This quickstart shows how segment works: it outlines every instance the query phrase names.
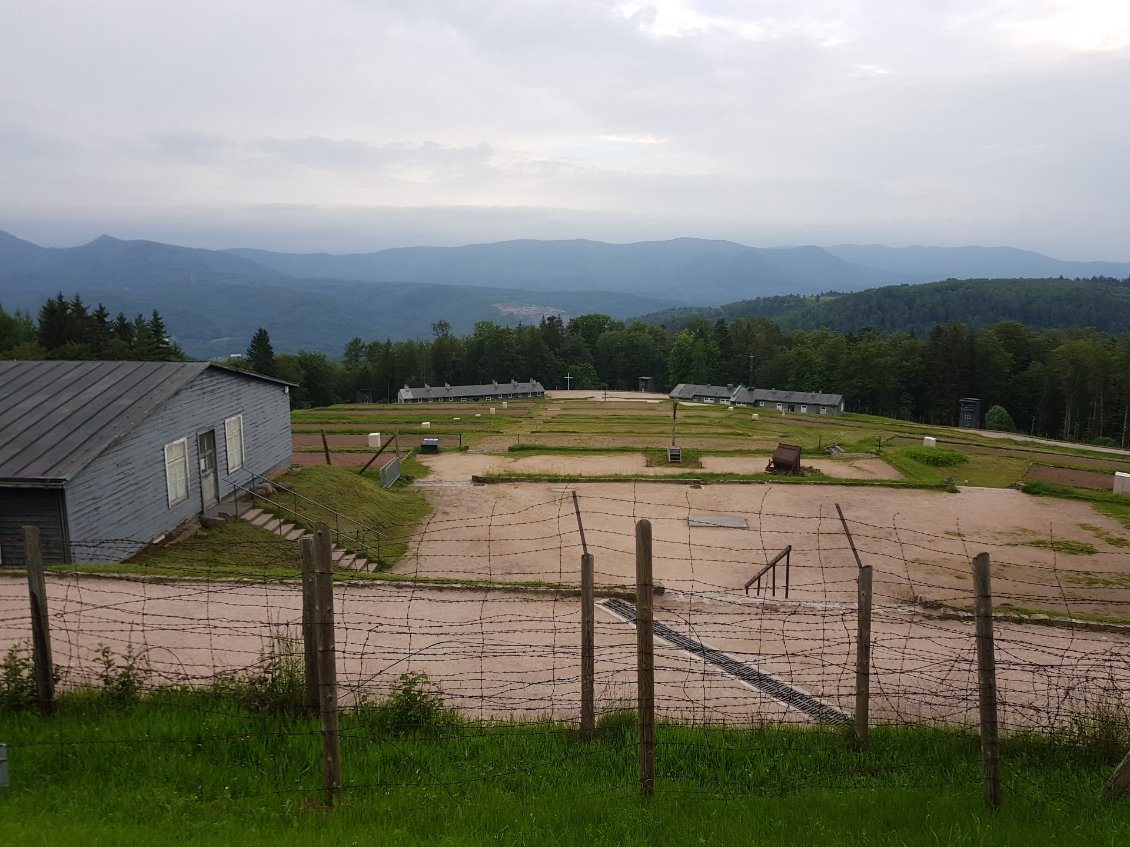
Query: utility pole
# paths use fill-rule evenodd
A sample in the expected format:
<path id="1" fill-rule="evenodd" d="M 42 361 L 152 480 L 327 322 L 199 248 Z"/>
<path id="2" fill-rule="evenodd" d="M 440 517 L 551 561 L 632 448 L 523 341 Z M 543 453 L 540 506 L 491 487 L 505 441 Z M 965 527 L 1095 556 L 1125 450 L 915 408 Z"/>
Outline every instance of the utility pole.
<path id="1" fill-rule="evenodd" d="M 752 390 L 753 386 L 753 370 L 754 354 L 750 353 L 748 357 L 749 359 L 749 380 L 746 386 Z"/>

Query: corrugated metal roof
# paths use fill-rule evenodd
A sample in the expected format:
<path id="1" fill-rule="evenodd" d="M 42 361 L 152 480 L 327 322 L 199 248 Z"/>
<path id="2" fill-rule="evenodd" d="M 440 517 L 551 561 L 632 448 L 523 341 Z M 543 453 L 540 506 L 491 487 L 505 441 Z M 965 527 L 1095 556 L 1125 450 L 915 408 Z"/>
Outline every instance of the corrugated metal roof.
<path id="1" fill-rule="evenodd" d="M 442 386 L 404 387 L 398 391 L 398 400 L 402 402 L 408 401 L 431 400 L 438 401 L 465 398 L 490 397 L 502 394 L 539 394 L 545 392 L 542 386 L 536 379 L 528 382 L 490 383 L 479 385 L 446 385 Z"/>
<path id="2" fill-rule="evenodd" d="M 208 368 L 253 379 L 270 379 L 215 366 L 207 362 L 189 363 L 113 361 L 0 361 L 0 482 L 65 483 Z"/>
<path id="3" fill-rule="evenodd" d="M 771 389 L 750 389 L 742 387 L 734 396 L 734 403 L 739 404 L 751 404 L 758 401 L 831 406 L 838 406 L 843 400 L 842 395 L 838 394 L 805 392 L 783 391 Z"/>
<path id="4" fill-rule="evenodd" d="M 668 395 L 673 399 L 690 400 L 696 397 L 710 397 L 718 399 L 729 399 L 735 390 L 734 386 L 709 385 L 705 384 L 678 384 Z"/>

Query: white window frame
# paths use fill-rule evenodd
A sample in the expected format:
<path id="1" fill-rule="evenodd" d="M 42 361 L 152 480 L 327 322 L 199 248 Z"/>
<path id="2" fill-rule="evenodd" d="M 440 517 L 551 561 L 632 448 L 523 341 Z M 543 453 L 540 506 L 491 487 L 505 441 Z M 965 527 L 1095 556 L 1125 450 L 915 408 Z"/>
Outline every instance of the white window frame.
<path id="1" fill-rule="evenodd" d="M 807 405 L 801 404 L 800 409 L 801 413 L 807 413 L 808 409 Z"/>
<path id="2" fill-rule="evenodd" d="M 827 413 L 827 409 L 828 407 L 822 405 L 819 409 L 819 414 L 824 415 L 828 414 Z"/>
<path id="3" fill-rule="evenodd" d="M 243 414 L 238 414 L 225 419 L 224 423 L 225 435 L 225 449 L 227 465 L 227 470 L 229 475 L 245 467 L 245 452 L 243 418 Z M 238 427 L 238 455 L 233 455 L 233 425 Z"/>
<path id="4" fill-rule="evenodd" d="M 168 504 L 170 508 L 188 500 L 189 492 L 187 438 L 182 438 L 164 445 L 164 457 Z M 175 448 L 179 445 L 182 455 L 178 458 L 170 455 L 171 448 Z M 180 466 L 180 477 L 178 480 L 175 473 L 178 462 Z"/>
<path id="5" fill-rule="evenodd" d="M 779 402 L 780 403 L 776 403 L 776 410 L 781 411 L 783 411 L 783 404 Z"/>

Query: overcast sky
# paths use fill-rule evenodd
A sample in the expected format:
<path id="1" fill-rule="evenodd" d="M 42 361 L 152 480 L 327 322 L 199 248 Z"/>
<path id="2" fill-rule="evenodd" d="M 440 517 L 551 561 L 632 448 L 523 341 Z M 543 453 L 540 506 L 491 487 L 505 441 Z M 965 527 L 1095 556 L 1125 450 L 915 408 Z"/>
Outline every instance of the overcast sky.
<path id="1" fill-rule="evenodd" d="M 590 238 L 623 241 L 689 236 L 732 239 L 753 245 L 865 243 L 1008 244 L 1071 259 L 1130 260 L 1130 4 L 1124 0 L 660 0 L 651 3 L 585 0 L 0 0 L 0 228 L 48 246 L 79 244 L 103 233 L 197 246 L 342 251 L 525 238 Z"/>

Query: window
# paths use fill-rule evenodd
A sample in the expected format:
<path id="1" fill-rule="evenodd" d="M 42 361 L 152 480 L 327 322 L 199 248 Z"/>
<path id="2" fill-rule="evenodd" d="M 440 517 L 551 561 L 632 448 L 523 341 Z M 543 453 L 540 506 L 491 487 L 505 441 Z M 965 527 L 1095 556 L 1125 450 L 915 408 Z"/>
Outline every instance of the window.
<path id="1" fill-rule="evenodd" d="M 225 429 L 228 474 L 244 468 L 244 443 L 242 414 L 225 419 Z"/>
<path id="2" fill-rule="evenodd" d="M 825 406 L 820 406 L 819 408 L 819 412 L 822 416 L 823 415 L 827 414 L 827 407 Z"/>
<path id="3" fill-rule="evenodd" d="M 164 446 L 164 451 L 168 501 L 170 507 L 188 499 L 187 452 L 187 439 L 183 438 Z"/>
<path id="4" fill-rule="evenodd" d="M 808 409 L 807 410 L 807 405 L 801 405 L 800 410 L 803 413 L 807 413 Z"/>
<path id="5" fill-rule="evenodd" d="M 783 404 L 781 403 L 776 403 L 776 409 L 780 411 L 783 411 Z"/>

